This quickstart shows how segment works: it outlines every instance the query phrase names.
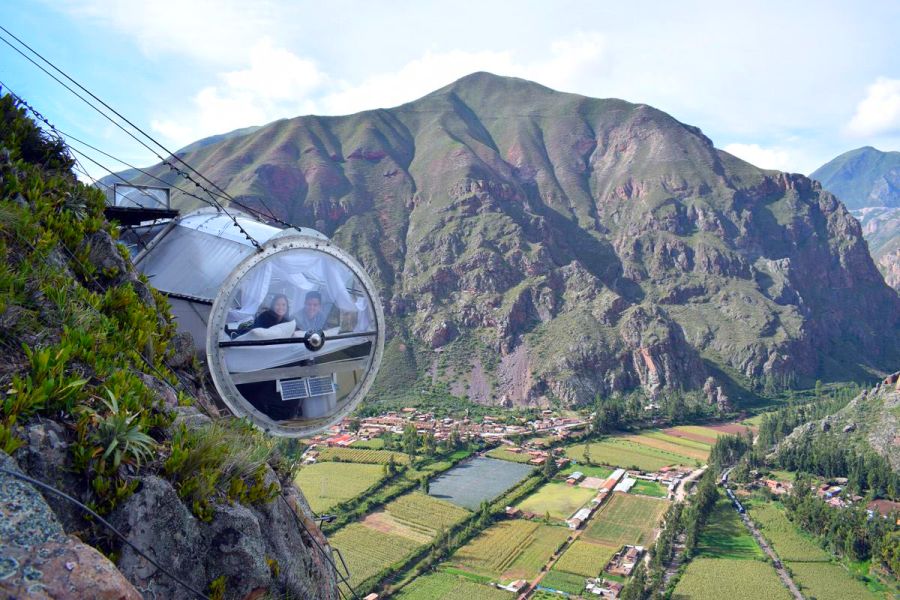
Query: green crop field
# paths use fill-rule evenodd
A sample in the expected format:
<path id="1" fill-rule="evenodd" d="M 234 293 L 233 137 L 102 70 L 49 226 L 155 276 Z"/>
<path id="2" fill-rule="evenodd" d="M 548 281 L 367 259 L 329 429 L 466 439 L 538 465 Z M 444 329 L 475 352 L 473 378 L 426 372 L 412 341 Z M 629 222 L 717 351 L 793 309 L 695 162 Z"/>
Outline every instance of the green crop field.
<path id="1" fill-rule="evenodd" d="M 643 431 L 639 436 L 664 441 L 681 447 L 704 451 L 708 452 L 712 445 L 708 443 L 670 435 L 660 430 Z"/>
<path id="2" fill-rule="evenodd" d="M 636 480 L 634 486 L 630 489 L 629 493 L 661 498 L 666 498 L 668 494 L 668 488 L 656 482 L 641 480 Z"/>
<path id="3" fill-rule="evenodd" d="M 653 530 L 669 506 L 668 501 L 628 494 L 613 493 L 612 497 L 595 513 L 581 539 L 619 546 L 625 544 L 649 545 L 653 539 Z"/>
<path id="4" fill-rule="evenodd" d="M 801 534 L 785 515 L 773 502 L 753 502 L 750 506 L 750 517 L 758 523 L 761 533 L 773 546 L 776 553 L 782 561 L 821 562 L 829 562 L 831 557 L 812 540 Z"/>
<path id="5" fill-rule="evenodd" d="M 625 468 L 636 467 L 641 470 L 648 471 L 655 471 L 665 466 L 674 465 L 695 465 L 698 460 L 685 455 L 661 450 L 627 440 L 623 438 L 610 438 L 599 442 L 590 443 L 590 458 L 591 462 Z M 580 461 L 585 461 L 584 450 L 586 444 L 579 444 L 566 448 L 566 453 L 570 458 Z"/>
<path id="6" fill-rule="evenodd" d="M 587 477 L 595 477 L 601 479 L 607 479 L 612 473 L 614 469 L 602 466 L 579 464 L 572 464 L 559 472 L 559 476 L 564 478 L 574 472 L 581 472 Z"/>
<path id="7" fill-rule="evenodd" d="M 333 534 L 329 540 L 331 546 L 339 549 L 350 570 L 351 576 L 351 585 L 356 586 L 391 565 L 407 557 L 419 546 L 416 542 L 403 537 L 375 530 L 359 523 L 352 523 Z"/>
<path id="8" fill-rule="evenodd" d="M 396 464 L 408 464 L 409 460 L 408 456 L 402 453 L 382 450 L 376 450 L 356 448 L 349 448 L 329 447 L 321 450 L 318 460 L 321 462 L 331 461 L 378 464 L 387 464 L 392 455 Z"/>
<path id="9" fill-rule="evenodd" d="M 618 549 L 618 546 L 589 542 L 578 539 L 569 547 L 555 565 L 554 569 L 586 577 L 596 577 L 603 569 Z"/>
<path id="10" fill-rule="evenodd" d="M 673 600 L 791 600 L 792 596 L 781 582 L 774 568 L 766 562 L 753 560 L 710 558 L 700 557 L 690 563 L 676 586 L 672 596 Z"/>
<path id="11" fill-rule="evenodd" d="M 447 529 L 466 518 L 471 514 L 468 510 L 448 502 L 431 497 L 420 492 L 414 492 L 399 497 L 385 506 L 385 511 L 394 519 L 413 530 L 418 531 L 433 538 L 440 529 Z"/>
<path id="12" fill-rule="evenodd" d="M 549 482 L 518 504 L 517 508 L 543 516 L 547 513 L 553 518 L 563 520 L 567 519 L 596 495 L 596 490 L 584 488 L 560 482 Z"/>
<path id="13" fill-rule="evenodd" d="M 502 446 L 497 448 L 493 449 L 486 453 L 486 455 L 495 458 L 520 463 L 528 463 L 532 458 L 528 453 L 515 453 Z"/>
<path id="14" fill-rule="evenodd" d="M 375 464 L 331 463 L 316 463 L 302 467 L 295 478 L 295 483 L 303 492 L 313 511 L 317 513 L 321 513 L 342 502 L 358 495 L 382 479 L 384 475 L 382 466 Z"/>
<path id="15" fill-rule="evenodd" d="M 700 535 L 698 542 L 698 554 L 702 556 L 719 558 L 738 559 L 764 559 L 764 554 L 741 520 L 729 501 L 723 497 L 719 498 Z"/>
<path id="16" fill-rule="evenodd" d="M 482 575 L 505 581 L 521 578 L 530 579 L 535 576 L 557 548 L 567 539 L 569 532 L 567 528 L 542 525 L 534 522 L 522 520 L 500 522 L 490 527 L 472 541 L 458 550 L 449 560 L 449 564 Z"/>
<path id="17" fill-rule="evenodd" d="M 418 577 L 410 584 L 401 590 L 399 594 L 391 597 L 400 600 L 470 600 L 474 599 L 493 600 L 511 600 L 515 597 L 510 593 L 493 587 L 476 583 L 449 573 L 439 572 L 432 574 Z"/>
<path id="18" fill-rule="evenodd" d="M 701 449 L 693 447 L 680 443 L 676 443 L 646 434 L 626 436 L 617 439 L 630 441 L 645 447 L 671 453 L 675 455 L 685 456 L 694 460 L 704 462 L 708 459 L 709 451 L 709 447 Z"/>
<path id="19" fill-rule="evenodd" d="M 677 426 L 666 431 L 667 434 L 713 445 L 722 433 L 703 426 L 696 426 L 687 425 L 683 426 Z"/>
<path id="20" fill-rule="evenodd" d="M 574 595 L 578 595 L 585 589 L 585 578 L 581 576 L 552 569 L 542 578 L 539 584 L 540 586 L 557 590 Z"/>
<path id="21" fill-rule="evenodd" d="M 791 571 L 795 581 L 801 588 L 802 593 L 807 597 L 813 597 L 817 600 L 874 600 L 880 597 L 872 592 L 861 582 L 852 577 L 848 571 L 838 564 L 821 562 L 790 562 L 786 564 Z"/>
<path id="22" fill-rule="evenodd" d="M 384 439 L 379 437 L 368 440 L 358 440 L 352 443 L 351 446 L 352 448 L 375 449 L 377 450 L 384 449 L 385 443 Z"/>

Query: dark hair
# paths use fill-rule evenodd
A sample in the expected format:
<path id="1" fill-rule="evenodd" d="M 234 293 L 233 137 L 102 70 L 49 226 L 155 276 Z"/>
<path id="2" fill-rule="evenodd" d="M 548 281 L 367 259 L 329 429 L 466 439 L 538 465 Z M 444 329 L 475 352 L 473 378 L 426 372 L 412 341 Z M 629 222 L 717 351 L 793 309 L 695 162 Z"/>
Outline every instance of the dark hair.
<path id="1" fill-rule="evenodd" d="M 286 295 L 280 293 L 275 295 L 272 299 L 270 303 L 270 310 L 274 311 L 274 305 L 279 299 L 283 299 L 285 301 L 287 308 L 285 315 L 286 318 L 290 313 L 290 302 Z"/>
<path id="2" fill-rule="evenodd" d="M 304 302 L 305 302 L 311 299 L 317 299 L 321 304 L 322 300 L 322 297 L 320 292 L 315 290 L 308 292 L 305 297 Z"/>

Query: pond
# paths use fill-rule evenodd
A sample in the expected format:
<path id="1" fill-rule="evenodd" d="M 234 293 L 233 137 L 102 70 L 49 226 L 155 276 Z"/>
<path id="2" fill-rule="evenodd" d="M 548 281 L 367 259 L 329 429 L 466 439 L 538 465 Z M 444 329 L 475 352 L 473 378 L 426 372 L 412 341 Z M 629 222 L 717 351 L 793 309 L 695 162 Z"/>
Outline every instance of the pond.
<path id="1" fill-rule="evenodd" d="M 431 482 L 429 489 L 430 495 L 473 510 L 477 509 L 482 501 L 490 501 L 530 475 L 533 470 L 533 466 L 485 457 L 478 457 L 459 464 Z"/>

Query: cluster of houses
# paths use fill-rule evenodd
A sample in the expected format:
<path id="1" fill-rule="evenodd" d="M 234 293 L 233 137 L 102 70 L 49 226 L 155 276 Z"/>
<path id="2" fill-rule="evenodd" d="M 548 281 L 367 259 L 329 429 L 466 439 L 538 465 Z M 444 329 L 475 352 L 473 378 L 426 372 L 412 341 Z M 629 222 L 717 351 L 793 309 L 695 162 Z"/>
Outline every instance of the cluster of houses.
<path id="1" fill-rule="evenodd" d="M 625 584 L 618 582 L 602 578 L 587 579 L 586 584 L 586 590 L 591 593 L 601 598 L 614 599 L 618 598 Z"/>
<path id="2" fill-rule="evenodd" d="M 570 474 L 566 482 L 573 486 L 578 483 L 579 487 L 597 489 L 597 494 L 589 504 L 575 512 L 566 522 L 569 528 L 575 530 L 580 529 L 584 523 L 588 521 L 596 509 L 601 506 L 609 494 L 617 488 L 625 477 L 626 471 L 622 469 L 616 469 L 608 478 L 604 479 L 593 477 L 585 477 L 583 473 L 577 471 Z"/>
<path id="3" fill-rule="evenodd" d="M 380 436 L 388 432 L 400 434 L 409 423 L 421 432 L 431 432 L 438 441 L 447 439 L 454 430 L 464 439 L 478 437 L 488 440 L 497 440 L 516 435 L 550 434 L 562 438 L 566 437 L 572 432 L 586 427 L 588 423 L 587 418 L 578 418 L 554 416 L 551 410 L 543 411 L 541 417 L 530 421 L 521 420 L 516 423 L 505 423 L 491 416 L 484 416 L 480 422 L 468 418 L 435 417 L 434 413 L 409 407 L 396 411 L 389 411 L 381 415 L 359 419 L 357 430 L 355 420 L 348 418 L 331 427 L 326 434 L 313 438 L 312 443 L 324 443 L 328 445 L 346 445 L 360 439 L 365 440 Z"/>
<path id="4" fill-rule="evenodd" d="M 617 552 L 609 562 L 606 567 L 605 572 L 614 575 L 625 577 L 630 576 L 639 562 L 645 551 L 643 546 L 625 545 L 622 549 Z"/>

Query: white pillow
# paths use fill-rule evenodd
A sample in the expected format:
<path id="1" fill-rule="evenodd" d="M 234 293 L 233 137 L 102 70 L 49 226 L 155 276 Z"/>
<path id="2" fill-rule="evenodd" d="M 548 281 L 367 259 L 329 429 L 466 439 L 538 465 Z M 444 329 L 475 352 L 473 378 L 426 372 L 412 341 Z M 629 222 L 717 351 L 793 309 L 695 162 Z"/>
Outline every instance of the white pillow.
<path id="1" fill-rule="evenodd" d="M 255 328 L 244 334 L 235 338 L 235 340 L 247 341 L 256 340 L 268 340 L 284 338 L 290 338 L 296 329 L 296 324 L 295 319 L 284 323 L 278 324 L 268 328 Z"/>

